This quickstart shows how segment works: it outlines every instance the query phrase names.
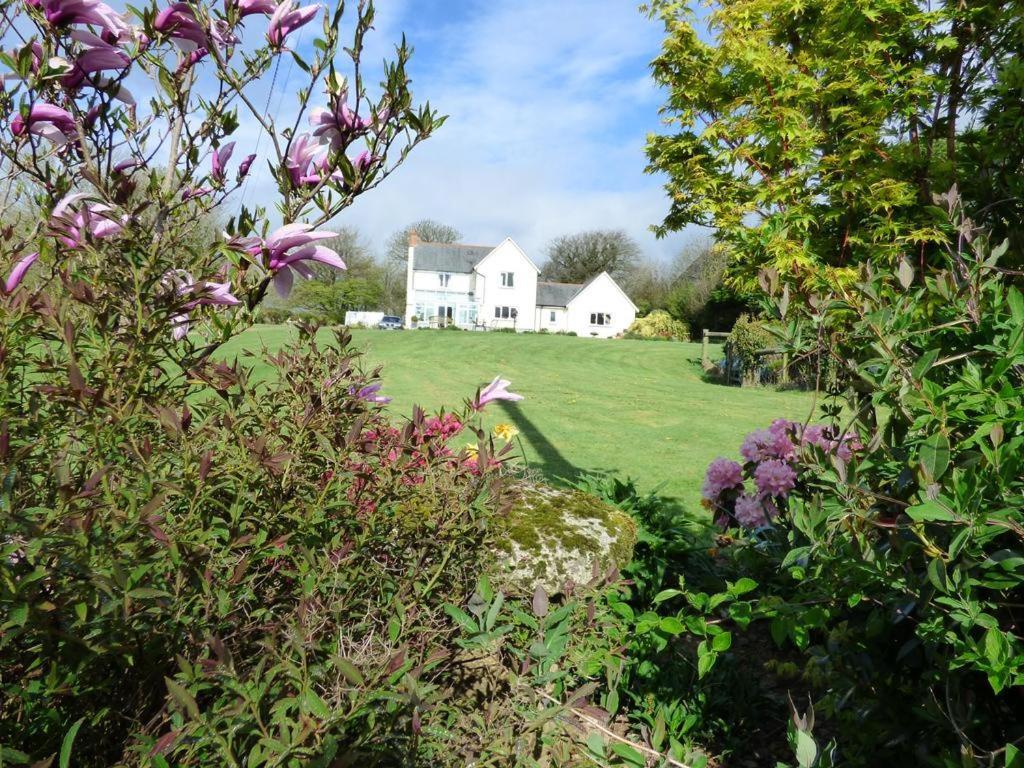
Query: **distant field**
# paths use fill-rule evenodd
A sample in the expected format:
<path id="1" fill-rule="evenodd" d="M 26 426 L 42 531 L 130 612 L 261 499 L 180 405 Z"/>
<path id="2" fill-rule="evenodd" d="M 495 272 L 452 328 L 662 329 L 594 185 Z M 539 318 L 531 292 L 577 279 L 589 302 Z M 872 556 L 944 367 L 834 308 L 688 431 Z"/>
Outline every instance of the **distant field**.
<path id="1" fill-rule="evenodd" d="M 414 403 L 429 409 L 456 407 L 497 374 L 513 381 L 512 390 L 526 396 L 523 402 L 495 407 L 487 412 L 488 425 L 503 421 L 515 424 L 522 431 L 528 463 L 552 478 L 571 477 L 582 472 L 608 472 L 634 478 L 644 490 L 664 483 L 662 493 L 675 499 L 690 513 L 699 513 L 700 486 L 707 464 L 718 455 L 735 456 L 744 435 L 778 417 L 806 419 L 812 408 L 811 394 L 735 388 L 705 382 L 700 376 L 700 344 L 626 340 L 602 340 L 560 336 L 434 331 L 396 331 L 354 330 L 354 345 L 365 352 L 367 365 L 383 364 L 384 392 L 394 398 L 389 410 L 398 417 L 409 414 Z M 244 350 L 275 349 L 297 338 L 295 329 L 285 326 L 258 326 L 229 344 L 223 355 L 229 359 Z"/>

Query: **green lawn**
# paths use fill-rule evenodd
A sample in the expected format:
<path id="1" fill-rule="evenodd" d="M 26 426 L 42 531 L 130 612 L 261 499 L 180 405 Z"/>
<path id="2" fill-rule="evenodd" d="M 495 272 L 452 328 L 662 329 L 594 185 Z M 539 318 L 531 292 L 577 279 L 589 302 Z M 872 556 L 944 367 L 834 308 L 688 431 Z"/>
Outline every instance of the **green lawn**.
<path id="1" fill-rule="evenodd" d="M 645 491 L 664 482 L 663 494 L 676 499 L 689 512 L 699 511 L 700 486 L 707 464 L 718 455 L 735 456 L 746 432 L 766 426 L 775 417 L 806 419 L 813 408 L 811 394 L 735 388 L 704 382 L 699 367 L 700 345 L 650 341 L 588 339 L 562 336 L 432 331 L 400 331 L 355 330 L 353 343 L 365 352 L 368 364 L 384 364 L 382 391 L 395 399 L 389 407 L 397 417 L 409 414 L 414 403 L 429 409 L 456 407 L 497 374 L 513 381 L 512 390 L 526 396 L 522 403 L 499 403 L 487 411 L 488 426 L 503 420 L 515 424 L 523 435 L 528 463 L 550 477 L 571 477 L 580 472 L 598 471 L 633 477 Z M 232 342 L 225 354 L 229 358 L 245 349 L 277 348 L 296 337 L 295 329 L 284 326 L 258 326 Z"/>

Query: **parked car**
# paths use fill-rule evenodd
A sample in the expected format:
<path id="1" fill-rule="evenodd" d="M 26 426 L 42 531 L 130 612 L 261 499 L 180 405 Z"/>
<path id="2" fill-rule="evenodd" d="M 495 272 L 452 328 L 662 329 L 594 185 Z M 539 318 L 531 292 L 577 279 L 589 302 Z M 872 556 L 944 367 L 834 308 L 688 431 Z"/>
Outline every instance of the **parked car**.
<path id="1" fill-rule="evenodd" d="M 388 330 L 398 330 L 403 329 L 404 325 L 402 319 L 397 316 L 384 316 L 377 324 L 377 329 Z"/>

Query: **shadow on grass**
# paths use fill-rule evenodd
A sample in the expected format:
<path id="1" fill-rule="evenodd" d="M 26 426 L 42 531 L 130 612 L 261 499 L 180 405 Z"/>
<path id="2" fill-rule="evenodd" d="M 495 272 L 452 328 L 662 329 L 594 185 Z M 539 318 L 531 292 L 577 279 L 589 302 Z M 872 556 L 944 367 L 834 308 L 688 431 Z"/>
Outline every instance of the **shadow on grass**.
<path id="1" fill-rule="evenodd" d="M 582 475 L 593 474 L 601 474 L 614 475 L 618 470 L 613 467 L 580 467 L 572 463 L 544 433 L 525 414 L 521 408 L 499 401 L 499 405 L 505 416 L 519 431 L 523 439 L 536 455 L 532 458 L 527 459 L 529 467 L 543 474 L 548 480 L 562 484 L 574 481 Z"/>
<path id="2" fill-rule="evenodd" d="M 535 455 L 529 462 L 528 466 L 542 474 L 546 479 L 555 484 L 564 485 L 572 483 L 581 477 L 589 475 L 617 479 L 625 482 L 631 480 L 643 485 L 643 478 L 627 478 L 617 467 L 579 467 L 567 458 L 550 439 L 546 436 L 524 412 L 522 408 L 499 401 L 498 405 L 509 422 L 515 425 Z M 680 498 L 658 494 L 662 507 L 671 514 L 695 522 L 695 514 L 699 514 L 702 510 L 689 510 L 682 502 Z"/>

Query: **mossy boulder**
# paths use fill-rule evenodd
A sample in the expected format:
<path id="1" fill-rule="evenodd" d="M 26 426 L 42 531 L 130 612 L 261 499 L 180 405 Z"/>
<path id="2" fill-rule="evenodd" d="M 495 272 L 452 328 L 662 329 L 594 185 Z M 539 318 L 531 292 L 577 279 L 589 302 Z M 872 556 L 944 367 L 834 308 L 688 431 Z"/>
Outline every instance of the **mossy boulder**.
<path id="1" fill-rule="evenodd" d="M 494 580 L 509 594 L 531 595 L 539 583 L 549 594 L 563 592 L 568 582 L 584 584 L 593 580 L 595 563 L 599 574 L 604 574 L 612 567 L 622 568 L 631 561 L 637 535 L 635 523 L 627 513 L 583 491 L 522 483 L 510 489 L 511 504 L 498 521 L 498 557 L 495 566 Z"/>

